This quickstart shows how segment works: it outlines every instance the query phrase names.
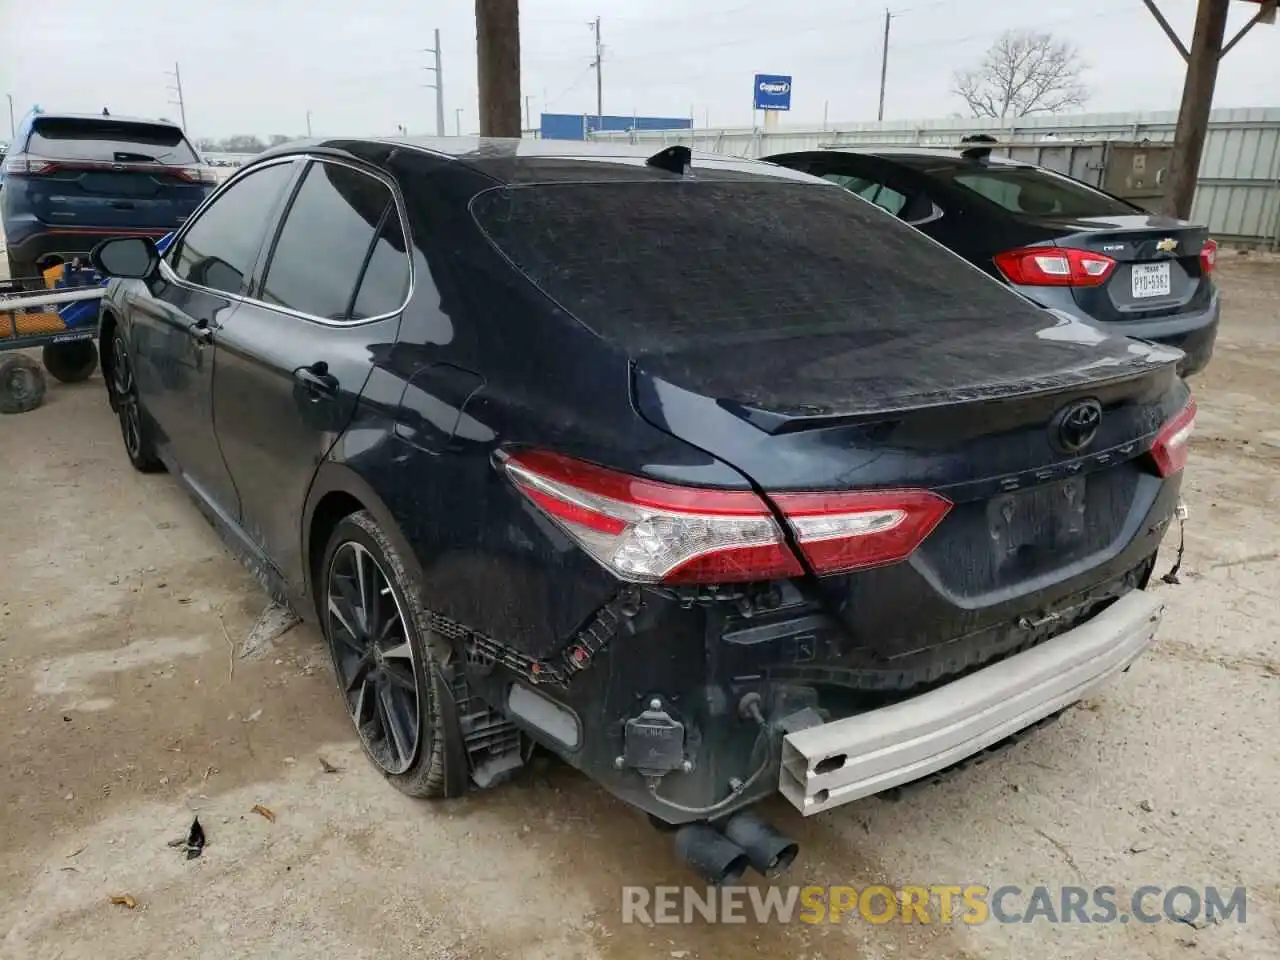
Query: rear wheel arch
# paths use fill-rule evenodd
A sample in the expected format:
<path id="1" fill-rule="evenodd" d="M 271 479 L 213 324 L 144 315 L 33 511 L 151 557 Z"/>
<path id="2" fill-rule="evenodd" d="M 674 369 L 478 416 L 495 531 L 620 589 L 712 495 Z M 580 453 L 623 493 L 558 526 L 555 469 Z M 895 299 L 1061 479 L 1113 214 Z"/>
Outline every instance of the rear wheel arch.
<path id="1" fill-rule="evenodd" d="M 319 567 L 332 532 L 345 517 L 363 510 L 372 516 L 403 559 L 408 575 L 420 579 L 421 571 L 416 554 L 401 531 L 390 510 L 368 482 L 345 464 L 327 461 L 319 467 L 306 502 L 302 528 L 302 553 L 306 566 L 304 573 L 306 594 L 311 598 L 310 609 L 314 609 L 318 597 Z"/>

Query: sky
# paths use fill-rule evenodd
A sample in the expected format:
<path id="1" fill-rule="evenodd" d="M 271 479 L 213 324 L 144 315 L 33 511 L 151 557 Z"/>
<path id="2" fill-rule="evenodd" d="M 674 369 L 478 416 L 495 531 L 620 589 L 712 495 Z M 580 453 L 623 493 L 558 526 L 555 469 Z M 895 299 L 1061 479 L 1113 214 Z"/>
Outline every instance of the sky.
<path id="1" fill-rule="evenodd" d="M 369 135 L 436 132 L 431 48 L 440 29 L 447 133 L 477 131 L 474 4 L 468 0 L 436 5 L 414 0 L 114 0 L 67 4 L 0 0 L 0 93 L 10 94 L 19 120 L 31 107 L 179 118 L 171 72 L 179 64 L 190 136 L 306 134 L 308 110 L 314 135 Z M 868 0 L 521 0 L 522 85 L 535 124 L 541 111 L 575 113 L 596 111 L 593 32 L 588 22 L 602 17 L 604 113 L 695 117 L 698 126 L 743 126 L 752 123 L 751 88 L 755 72 L 792 75 L 794 103 L 782 126 L 845 122 L 875 120 L 885 2 Z M 1185 65 L 1140 0 L 890 0 L 891 26 L 885 119 L 924 119 L 963 114 L 963 103 L 949 91 L 953 70 L 974 64 L 1003 29 L 1032 27 L 1076 44 L 1085 60 L 1090 112 L 1177 109 Z M 1214 106 L 1280 105 L 1280 24 L 1257 26 L 1222 62 Z M 1189 45 L 1196 0 L 1156 0 Z M 1229 36 L 1252 15 L 1255 3 L 1233 2 Z"/>

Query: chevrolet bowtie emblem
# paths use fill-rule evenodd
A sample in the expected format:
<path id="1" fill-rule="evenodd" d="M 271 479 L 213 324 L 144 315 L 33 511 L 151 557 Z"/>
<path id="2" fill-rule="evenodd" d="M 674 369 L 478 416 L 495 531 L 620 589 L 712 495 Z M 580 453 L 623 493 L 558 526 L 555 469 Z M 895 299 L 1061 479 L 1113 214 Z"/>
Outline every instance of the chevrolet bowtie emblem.
<path id="1" fill-rule="evenodd" d="M 1173 238 L 1163 238 L 1156 245 L 1157 250 L 1161 252 L 1172 252 L 1178 247 L 1178 241 Z"/>

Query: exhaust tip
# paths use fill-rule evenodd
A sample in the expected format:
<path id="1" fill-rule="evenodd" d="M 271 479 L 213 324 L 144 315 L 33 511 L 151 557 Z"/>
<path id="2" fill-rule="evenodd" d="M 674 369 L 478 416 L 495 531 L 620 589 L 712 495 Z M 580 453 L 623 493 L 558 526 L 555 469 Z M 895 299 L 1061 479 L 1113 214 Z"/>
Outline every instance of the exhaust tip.
<path id="1" fill-rule="evenodd" d="M 709 883 L 716 886 L 735 885 L 740 882 L 750 863 L 748 855 L 742 848 L 707 824 L 687 824 L 675 832 L 675 845 L 677 854 L 684 863 L 695 871 Z"/>
<path id="2" fill-rule="evenodd" d="M 752 868 L 762 875 L 771 879 L 781 876 L 791 867 L 799 853 L 799 844 L 783 834 L 762 818 L 750 812 L 742 812 L 730 818 L 724 826 L 725 837 L 744 851 Z"/>

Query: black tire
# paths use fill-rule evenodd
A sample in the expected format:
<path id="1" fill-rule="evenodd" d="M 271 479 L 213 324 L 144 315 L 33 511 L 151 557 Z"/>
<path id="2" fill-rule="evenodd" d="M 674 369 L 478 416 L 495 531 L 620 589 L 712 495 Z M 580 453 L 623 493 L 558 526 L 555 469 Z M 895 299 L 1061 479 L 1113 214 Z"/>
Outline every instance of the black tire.
<path id="1" fill-rule="evenodd" d="M 158 472 L 164 468 L 155 451 L 153 429 L 139 398 L 130 353 L 118 328 L 112 331 L 110 375 L 107 382 L 112 404 L 119 420 L 125 451 L 133 467 L 140 472 L 147 473 Z"/>
<path id="2" fill-rule="evenodd" d="M 31 357 L 18 353 L 12 353 L 0 356 L 0 414 L 14 414 L 28 412 L 40 406 L 44 398 L 46 383 L 41 365 Z"/>
<path id="3" fill-rule="evenodd" d="M 88 379 L 97 368 L 98 362 L 97 348 L 92 341 L 88 339 L 48 345 L 43 348 L 42 357 L 45 369 L 56 379 L 64 383 L 77 383 Z"/>
<path id="4" fill-rule="evenodd" d="M 356 728 L 365 753 L 382 774 L 402 792 L 421 799 L 457 796 L 466 791 L 467 776 L 446 758 L 464 755 L 456 725 L 449 722 L 451 695 L 442 677 L 441 653 L 423 640 L 431 635 L 419 587 L 407 574 L 405 564 L 389 538 L 367 511 L 360 511 L 340 520 L 330 537 L 316 583 L 317 605 L 343 703 Z M 374 583 L 374 573 L 391 592 L 391 606 Z M 411 677 L 414 687 L 411 705 L 405 683 Z M 358 618 L 352 615 L 359 597 L 362 612 Z"/>

